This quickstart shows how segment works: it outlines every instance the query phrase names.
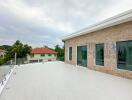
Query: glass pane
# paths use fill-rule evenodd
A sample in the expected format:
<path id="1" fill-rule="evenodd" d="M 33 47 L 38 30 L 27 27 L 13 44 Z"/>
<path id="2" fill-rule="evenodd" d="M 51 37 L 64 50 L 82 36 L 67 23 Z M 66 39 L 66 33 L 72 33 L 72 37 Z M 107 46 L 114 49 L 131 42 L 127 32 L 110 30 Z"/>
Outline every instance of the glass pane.
<path id="1" fill-rule="evenodd" d="M 78 46 L 77 49 L 77 63 L 78 65 L 86 67 L 87 65 L 87 46 Z"/>
<path id="2" fill-rule="evenodd" d="M 127 63 L 127 68 L 128 70 L 132 70 L 132 42 L 130 42 L 132 41 L 128 42 L 127 47 L 128 53 L 128 55 L 127 60 L 128 58 Z"/>
<path id="3" fill-rule="evenodd" d="M 96 44 L 96 64 L 99 65 L 104 65 L 104 44 Z"/>
<path id="4" fill-rule="evenodd" d="M 125 69 L 127 68 L 125 68 L 126 66 L 127 58 L 126 60 L 127 52 L 126 44 L 127 46 L 126 42 L 118 42 L 117 45 L 118 59 L 118 68 Z"/>
<path id="5" fill-rule="evenodd" d="M 132 70 L 132 41 L 127 41 L 123 42 L 119 42 L 117 43 L 117 47 L 118 59 L 117 60 L 118 64 L 118 68 L 122 69 L 131 70 Z"/>
<path id="6" fill-rule="evenodd" d="M 70 47 L 69 50 L 69 60 L 72 60 L 72 47 Z"/>
<path id="7" fill-rule="evenodd" d="M 82 65 L 86 67 L 87 65 L 87 47 L 86 46 L 82 46 L 81 50 L 82 54 Z"/>
<path id="8" fill-rule="evenodd" d="M 81 46 L 77 47 L 77 64 L 80 65 L 81 65 L 82 56 L 81 55 L 81 47 L 79 47 Z"/>

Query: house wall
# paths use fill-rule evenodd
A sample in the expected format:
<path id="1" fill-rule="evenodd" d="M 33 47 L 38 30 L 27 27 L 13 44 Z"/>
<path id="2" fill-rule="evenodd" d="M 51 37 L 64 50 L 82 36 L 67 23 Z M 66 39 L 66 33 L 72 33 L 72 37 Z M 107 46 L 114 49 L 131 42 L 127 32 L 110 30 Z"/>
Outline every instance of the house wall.
<path id="1" fill-rule="evenodd" d="M 52 61 L 56 60 L 56 55 L 55 54 L 51 54 L 51 56 L 50 56 L 47 54 L 44 55 L 46 56 L 41 56 L 41 54 L 34 54 L 34 57 L 33 57 L 30 55 L 28 55 L 28 59 L 29 61 L 32 60 L 38 60 L 42 59 L 44 61 L 52 60 Z"/>
<path id="2" fill-rule="evenodd" d="M 132 21 L 125 23 L 114 26 L 97 31 L 73 38 L 65 41 L 65 61 L 66 63 L 70 63 L 74 65 L 78 64 L 77 63 L 76 58 L 77 60 L 77 51 L 76 53 L 77 46 L 83 45 L 87 45 L 87 67 L 91 69 L 103 72 L 108 73 L 119 76 L 130 78 L 132 78 L 132 71 L 125 70 L 119 69 L 117 67 L 117 61 L 116 52 L 116 48 L 113 48 L 116 46 L 116 42 L 119 41 L 123 41 L 132 40 Z M 104 66 L 102 66 L 96 65 L 95 60 L 95 44 L 99 44 L 97 43 L 104 43 Z M 68 48 L 71 47 L 72 47 L 72 61 L 69 62 L 68 59 Z"/>
<path id="3" fill-rule="evenodd" d="M 0 56 L 4 57 L 5 53 L 6 52 L 0 52 Z"/>

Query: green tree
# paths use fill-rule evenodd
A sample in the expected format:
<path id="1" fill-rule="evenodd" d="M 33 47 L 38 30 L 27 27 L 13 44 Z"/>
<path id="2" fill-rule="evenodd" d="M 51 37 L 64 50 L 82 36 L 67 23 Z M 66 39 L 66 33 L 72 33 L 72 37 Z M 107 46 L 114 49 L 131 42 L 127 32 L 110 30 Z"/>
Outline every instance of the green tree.
<path id="1" fill-rule="evenodd" d="M 8 57 L 10 55 L 11 58 L 14 58 L 15 53 L 17 53 L 17 58 L 23 58 L 27 56 L 27 54 L 30 54 L 32 48 L 31 47 L 31 46 L 26 45 L 28 44 L 23 44 L 18 40 L 8 49 L 7 53 Z"/>
<path id="2" fill-rule="evenodd" d="M 2 45 L 1 47 L 0 45 L 0 49 L 8 50 L 11 46 L 7 45 Z"/>
<path id="3" fill-rule="evenodd" d="M 17 58 L 26 58 L 28 53 L 29 55 L 30 53 L 32 48 L 30 47 L 32 46 L 29 46 L 26 44 L 21 43 L 18 39 L 13 45 L 7 48 L 7 51 L 4 58 L 0 58 L 0 65 L 4 64 L 5 63 L 13 58 L 14 58 L 15 53 L 17 53 Z"/>
<path id="4" fill-rule="evenodd" d="M 55 46 L 55 50 L 57 53 L 57 59 L 63 61 L 64 61 L 64 47 L 62 47 L 62 48 L 58 45 Z"/>

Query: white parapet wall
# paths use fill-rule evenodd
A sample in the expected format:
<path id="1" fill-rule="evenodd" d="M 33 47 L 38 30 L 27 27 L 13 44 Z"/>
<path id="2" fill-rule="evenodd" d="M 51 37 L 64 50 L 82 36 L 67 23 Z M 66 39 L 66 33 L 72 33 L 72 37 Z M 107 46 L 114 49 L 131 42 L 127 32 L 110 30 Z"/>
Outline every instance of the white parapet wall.
<path id="1" fill-rule="evenodd" d="M 5 75 L 3 79 L 0 83 L 0 94 L 1 94 L 9 79 L 12 74 L 15 67 L 13 67 L 13 68 L 9 70 L 7 74 Z"/>

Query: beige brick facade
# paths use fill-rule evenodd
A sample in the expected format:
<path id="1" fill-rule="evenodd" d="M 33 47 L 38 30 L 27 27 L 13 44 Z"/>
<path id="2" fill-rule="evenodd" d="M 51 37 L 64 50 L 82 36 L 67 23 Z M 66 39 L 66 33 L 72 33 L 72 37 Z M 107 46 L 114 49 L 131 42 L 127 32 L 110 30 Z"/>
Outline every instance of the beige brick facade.
<path id="1" fill-rule="evenodd" d="M 132 40 L 132 21 L 128 22 L 114 26 L 97 31 L 80 36 L 70 39 L 66 40 L 65 43 L 65 61 L 66 63 L 70 63 L 74 65 L 78 64 L 77 63 L 76 58 L 77 60 L 77 55 L 76 50 L 77 52 L 77 46 L 83 45 L 87 45 L 87 67 L 91 69 L 103 72 L 108 73 L 119 76 L 123 77 L 130 78 L 132 79 L 132 71 L 125 70 L 119 69 L 117 68 L 117 64 L 116 49 L 112 47 L 115 46 L 117 41 L 123 41 Z M 97 43 L 104 43 L 104 66 L 100 66 L 95 64 L 95 44 L 99 44 Z M 71 47 L 72 47 L 72 62 L 68 61 L 68 48 Z"/>

